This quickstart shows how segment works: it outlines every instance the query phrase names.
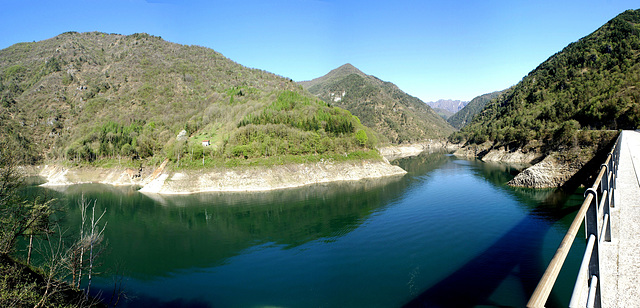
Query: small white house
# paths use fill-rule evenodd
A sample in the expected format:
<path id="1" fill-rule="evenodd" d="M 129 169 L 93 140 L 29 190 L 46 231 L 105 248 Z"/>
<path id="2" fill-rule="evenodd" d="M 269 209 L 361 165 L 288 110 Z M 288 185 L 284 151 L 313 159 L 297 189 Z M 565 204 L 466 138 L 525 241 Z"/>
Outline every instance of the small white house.
<path id="1" fill-rule="evenodd" d="M 202 146 L 206 146 L 205 147 L 210 145 L 210 140 L 205 140 L 203 141 L 202 142 Z"/>

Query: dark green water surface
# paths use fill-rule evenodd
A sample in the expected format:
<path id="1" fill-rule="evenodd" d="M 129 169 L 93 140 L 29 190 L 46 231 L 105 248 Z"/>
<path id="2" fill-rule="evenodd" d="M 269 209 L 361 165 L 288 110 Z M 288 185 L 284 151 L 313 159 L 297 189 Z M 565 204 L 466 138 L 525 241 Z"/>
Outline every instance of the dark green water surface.
<path id="1" fill-rule="evenodd" d="M 524 306 L 575 214 L 573 207 L 583 202 L 579 195 L 558 195 L 549 190 L 514 189 L 504 185 L 515 173 L 511 167 L 461 159 L 439 152 L 393 162 L 409 172 L 406 176 L 356 182 L 346 182 L 258 193 L 214 193 L 179 196 L 144 195 L 131 188 L 118 188 L 95 184 L 64 187 L 48 192 L 66 204 L 67 212 L 63 225 L 70 230 L 78 229 L 79 219 L 78 200 L 80 196 L 97 201 L 97 209 L 106 209 L 108 253 L 101 258 L 103 273 L 93 282 L 92 291 L 100 290 L 107 298 L 113 287 L 115 269 L 124 274 L 123 283 L 129 298 L 122 306 L 137 307 L 399 307 L 403 306 L 428 307 Z M 570 265 L 563 271 L 549 306 L 567 305 L 584 243 L 579 237 L 569 257 Z"/>

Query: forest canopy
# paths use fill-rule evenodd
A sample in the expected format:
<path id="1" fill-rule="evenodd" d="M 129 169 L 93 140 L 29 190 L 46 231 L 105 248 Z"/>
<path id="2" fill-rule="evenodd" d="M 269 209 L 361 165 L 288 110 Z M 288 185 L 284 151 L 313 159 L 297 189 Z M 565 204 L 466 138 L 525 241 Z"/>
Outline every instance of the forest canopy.
<path id="1" fill-rule="evenodd" d="M 543 144 L 555 148 L 578 143 L 589 143 L 594 136 L 587 131 L 600 130 L 636 129 L 640 124 L 640 57 L 640 10 L 628 10 L 607 23 L 593 33 L 569 45 L 560 52 L 552 56 L 530 73 L 518 84 L 487 104 L 468 126 L 450 136 L 450 141 L 480 144 L 489 141 L 499 145 L 522 146 L 534 144 Z"/>

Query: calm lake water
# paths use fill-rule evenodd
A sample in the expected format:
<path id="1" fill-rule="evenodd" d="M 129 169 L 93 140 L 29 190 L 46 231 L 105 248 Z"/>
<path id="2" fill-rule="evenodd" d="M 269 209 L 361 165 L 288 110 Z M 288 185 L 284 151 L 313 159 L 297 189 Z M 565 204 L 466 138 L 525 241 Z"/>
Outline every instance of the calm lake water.
<path id="1" fill-rule="evenodd" d="M 510 166 L 462 159 L 440 153 L 431 153 L 392 162 L 410 172 L 406 176 L 356 182 L 349 182 L 257 193 L 213 193 L 178 196 L 144 195 L 131 188 L 118 188 L 102 185 L 77 185 L 53 189 L 37 188 L 64 203 L 68 211 L 62 223 L 69 230 L 78 230 L 79 220 L 78 200 L 83 193 L 86 199 L 97 200 L 97 210 L 106 209 L 108 253 L 101 257 L 103 273 L 93 281 L 92 291 L 101 290 L 107 299 L 120 275 L 128 297 L 124 307 L 398 307 L 406 305 L 420 307 L 524 306 L 575 215 L 575 207 L 582 202 L 581 191 L 574 195 L 553 194 L 550 190 L 515 189 L 504 185 L 517 172 Z M 551 306 L 567 305 L 584 246 L 584 238 L 579 236 L 569 256 L 571 264 L 563 270 L 551 300 Z"/>

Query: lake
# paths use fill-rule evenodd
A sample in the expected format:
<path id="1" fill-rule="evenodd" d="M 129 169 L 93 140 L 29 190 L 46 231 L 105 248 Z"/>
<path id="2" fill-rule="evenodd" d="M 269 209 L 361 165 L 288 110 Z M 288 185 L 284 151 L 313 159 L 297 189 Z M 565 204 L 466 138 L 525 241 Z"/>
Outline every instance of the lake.
<path id="1" fill-rule="evenodd" d="M 119 302 L 124 307 L 397 307 L 407 306 L 422 307 L 524 306 L 582 202 L 581 191 L 571 194 L 559 194 L 552 191 L 513 188 L 505 185 L 517 172 L 513 166 L 462 159 L 442 153 L 424 153 L 419 156 L 393 161 L 409 172 L 404 176 L 356 182 L 343 182 L 256 193 L 206 193 L 183 196 L 144 195 L 131 187 L 116 187 L 94 184 L 59 187 L 55 189 L 33 188 L 54 197 L 68 209 L 61 223 L 71 236 L 79 227 L 80 217 L 78 203 L 81 196 L 96 201 L 96 211 L 105 209 L 107 252 L 100 257 L 100 274 L 93 280 L 92 293 L 99 291 L 108 299 L 116 281 L 121 281 L 129 299 Z M 551 298 L 549 306 L 567 306 L 584 247 L 584 238 L 579 235 Z"/>

